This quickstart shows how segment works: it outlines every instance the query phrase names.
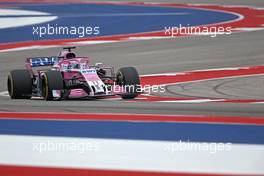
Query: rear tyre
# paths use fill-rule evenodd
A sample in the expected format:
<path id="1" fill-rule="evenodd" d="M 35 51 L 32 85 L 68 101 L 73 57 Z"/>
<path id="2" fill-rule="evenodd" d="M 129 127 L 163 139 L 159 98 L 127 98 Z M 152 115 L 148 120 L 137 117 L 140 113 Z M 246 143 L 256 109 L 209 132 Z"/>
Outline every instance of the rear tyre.
<path id="1" fill-rule="evenodd" d="M 122 95 L 120 96 L 124 99 L 132 99 L 138 96 L 140 88 L 140 80 L 139 75 L 137 71 L 134 67 L 122 67 L 124 68 L 120 68 L 117 73 L 117 84 L 121 86 L 125 86 L 127 94 Z"/>
<path id="2" fill-rule="evenodd" d="M 7 81 L 7 86 L 9 95 L 11 98 L 12 99 L 30 99 L 32 95 L 32 80 L 31 75 L 29 71 L 24 69 L 20 69 L 22 70 L 13 70 L 9 73 Z"/>
<path id="3" fill-rule="evenodd" d="M 55 98 L 53 95 L 52 90 L 60 90 L 64 89 L 64 84 L 62 74 L 58 71 L 49 70 L 43 75 L 42 80 L 42 96 L 43 96 L 45 100 L 49 101 L 50 100 L 54 100 Z"/>

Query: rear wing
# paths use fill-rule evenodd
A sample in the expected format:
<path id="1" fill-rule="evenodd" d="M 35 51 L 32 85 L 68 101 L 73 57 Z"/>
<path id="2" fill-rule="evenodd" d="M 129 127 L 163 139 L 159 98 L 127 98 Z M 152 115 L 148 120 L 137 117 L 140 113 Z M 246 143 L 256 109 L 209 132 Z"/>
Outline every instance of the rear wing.
<path id="1" fill-rule="evenodd" d="M 26 63 L 27 64 L 31 67 L 35 67 L 48 66 L 52 66 L 56 63 L 58 62 L 59 58 L 56 56 L 52 56 L 50 57 L 37 57 L 27 58 Z"/>

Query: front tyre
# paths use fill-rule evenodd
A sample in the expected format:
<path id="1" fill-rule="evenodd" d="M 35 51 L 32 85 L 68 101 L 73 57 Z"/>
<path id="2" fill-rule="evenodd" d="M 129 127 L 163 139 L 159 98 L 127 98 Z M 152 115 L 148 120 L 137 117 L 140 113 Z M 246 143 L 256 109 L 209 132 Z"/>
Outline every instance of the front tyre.
<path id="1" fill-rule="evenodd" d="M 137 71 L 134 67 L 122 67 L 124 68 L 120 68 L 117 73 L 117 84 L 121 86 L 125 87 L 127 93 L 120 96 L 124 99 L 132 99 L 138 96 L 140 87 L 140 80 L 139 75 Z"/>
<path id="2" fill-rule="evenodd" d="M 31 75 L 29 71 L 24 69 L 19 69 L 21 70 L 13 70 L 9 73 L 7 81 L 7 86 L 9 95 L 11 98 L 12 99 L 30 99 L 32 95 L 32 80 Z"/>
<path id="3" fill-rule="evenodd" d="M 50 71 L 45 72 L 43 76 L 42 77 L 42 96 L 43 96 L 45 100 L 49 101 L 50 100 L 54 100 L 55 98 L 53 95 L 52 90 L 60 90 L 64 89 L 64 84 L 62 74 L 58 71 L 48 70 Z"/>

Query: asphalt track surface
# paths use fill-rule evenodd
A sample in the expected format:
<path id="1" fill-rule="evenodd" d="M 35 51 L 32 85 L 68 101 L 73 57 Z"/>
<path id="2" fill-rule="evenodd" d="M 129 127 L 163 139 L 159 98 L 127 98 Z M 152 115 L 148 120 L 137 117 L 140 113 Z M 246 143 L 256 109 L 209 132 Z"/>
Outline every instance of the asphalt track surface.
<path id="1" fill-rule="evenodd" d="M 171 72 L 178 72 L 194 70 L 246 66 L 263 65 L 264 59 L 264 54 L 263 50 L 264 42 L 264 31 L 257 31 L 253 32 L 239 33 L 229 35 L 224 35 L 213 38 L 207 36 L 185 37 L 170 39 L 138 41 L 82 46 L 78 47 L 77 51 L 78 55 L 87 55 L 93 58 L 92 62 L 102 62 L 113 66 L 117 69 L 123 66 L 135 66 L 138 70 L 140 74 L 151 74 Z M 263 117 L 264 113 L 263 104 L 221 103 L 173 103 L 143 102 L 129 102 L 121 100 L 95 100 L 90 101 L 76 100 L 72 100 L 56 102 L 48 102 L 41 100 L 12 100 L 8 97 L 0 96 L 0 111 L 19 112 L 69 112 L 80 113 L 84 112 L 91 113 L 118 113 L 157 114 L 168 114 L 211 115 L 253 116 Z M 264 76 L 254 76 L 250 77 L 245 77 L 204 81 L 193 83 L 185 83 L 181 85 L 167 87 L 167 91 L 165 95 L 175 96 L 194 97 L 213 98 L 264 99 Z M 49 48 L 49 49 L 18 51 L 0 53 L 0 91 L 6 91 L 6 78 L 9 71 L 13 69 L 25 68 L 23 62 L 25 58 L 32 56 L 38 56 L 53 55 L 59 52 L 60 48 Z M 165 2 L 186 3 L 207 3 L 228 4 L 251 5 L 264 7 L 264 1 L 222 1 L 167 1 Z"/>

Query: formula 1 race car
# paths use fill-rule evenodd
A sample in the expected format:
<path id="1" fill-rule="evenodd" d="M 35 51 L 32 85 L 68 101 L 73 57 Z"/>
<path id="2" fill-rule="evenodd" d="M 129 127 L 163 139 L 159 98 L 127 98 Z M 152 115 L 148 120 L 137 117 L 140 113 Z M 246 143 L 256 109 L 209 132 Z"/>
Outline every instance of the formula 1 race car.
<path id="1" fill-rule="evenodd" d="M 90 59 L 87 57 L 76 57 L 75 53 L 70 51 L 76 47 L 65 47 L 59 54 L 58 56 L 46 57 L 37 57 L 27 58 L 25 63 L 26 65 L 26 69 L 13 70 L 8 74 L 7 85 L 9 94 L 12 99 L 29 99 L 32 97 L 42 97 L 46 100 L 59 100 L 73 98 L 92 98 L 118 95 L 125 99 L 132 99 L 138 96 L 140 89 L 140 79 L 137 70 L 133 67 L 125 67 L 121 68 L 115 73 L 113 67 L 107 67 L 100 63 L 96 63 L 94 66 L 90 64 Z M 43 67 L 43 69 L 36 70 L 35 67 Z"/>

